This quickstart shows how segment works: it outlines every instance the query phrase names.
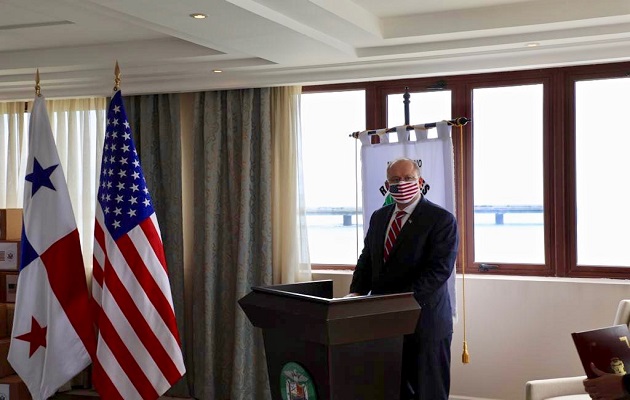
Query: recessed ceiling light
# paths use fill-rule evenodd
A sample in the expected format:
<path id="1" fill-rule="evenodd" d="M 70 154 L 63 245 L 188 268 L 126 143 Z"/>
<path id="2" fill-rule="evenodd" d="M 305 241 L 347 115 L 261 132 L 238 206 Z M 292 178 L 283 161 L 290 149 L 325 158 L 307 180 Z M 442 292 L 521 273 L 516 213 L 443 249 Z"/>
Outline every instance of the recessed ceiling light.
<path id="1" fill-rule="evenodd" d="M 194 14 L 190 14 L 190 18 L 191 17 L 195 19 L 206 19 L 207 17 L 207 15 L 202 13 L 192 13 Z"/>
<path id="2" fill-rule="evenodd" d="M 538 47 L 540 44 L 536 42 L 531 42 L 533 43 L 528 43 L 527 42 L 526 47 Z"/>
<path id="3" fill-rule="evenodd" d="M 218 73 L 222 73 L 223 71 L 219 69 L 215 69 L 211 72 Z"/>

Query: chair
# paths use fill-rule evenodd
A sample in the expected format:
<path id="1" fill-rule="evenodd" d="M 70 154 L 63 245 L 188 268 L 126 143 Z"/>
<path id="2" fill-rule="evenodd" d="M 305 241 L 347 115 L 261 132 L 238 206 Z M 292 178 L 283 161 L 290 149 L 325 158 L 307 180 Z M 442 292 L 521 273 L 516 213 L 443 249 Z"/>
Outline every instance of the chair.
<path id="1" fill-rule="evenodd" d="M 526 382 L 526 400 L 589 400 L 590 398 L 586 393 L 583 386 L 583 381 L 587 376 L 579 376 L 575 377 L 570 377 L 550 379 L 535 380 Z M 630 325 L 630 300 L 623 300 L 619 303 L 613 325 L 626 324 Z"/>

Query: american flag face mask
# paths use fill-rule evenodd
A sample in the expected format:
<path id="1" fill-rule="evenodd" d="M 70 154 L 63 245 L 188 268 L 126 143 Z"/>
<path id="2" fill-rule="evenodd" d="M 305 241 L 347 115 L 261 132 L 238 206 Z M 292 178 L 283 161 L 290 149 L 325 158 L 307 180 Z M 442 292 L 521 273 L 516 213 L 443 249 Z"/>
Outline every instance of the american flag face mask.
<path id="1" fill-rule="evenodd" d="M 413 199 L 419 191 L 419 185 L 417 180 L 409 182 L 404 181 L 396 184 L 389 184 L 389 191 L 393 199 L 398 203 L 404 204 L 407 203 Z"/>

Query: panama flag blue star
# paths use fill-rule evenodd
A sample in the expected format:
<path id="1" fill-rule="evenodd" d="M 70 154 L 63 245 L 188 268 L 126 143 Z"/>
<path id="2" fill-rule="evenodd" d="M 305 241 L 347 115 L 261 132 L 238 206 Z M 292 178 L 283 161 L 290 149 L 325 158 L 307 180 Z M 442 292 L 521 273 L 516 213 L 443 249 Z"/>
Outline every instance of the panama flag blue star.
<path id="1" fill-rule="evenodd" d="M 45 169 L 41 166 L 37 158 L 34 158 L 33 172 L 25 176 L 26 180 L 32 183 L 32 191 L 31 196 L 34 196 L 37 191 L 43 186 L 51 189 L 56 190 L 52 182 L 50 176 L 53 172 L 58 166 L 58 164 L 53 165 Z"/>

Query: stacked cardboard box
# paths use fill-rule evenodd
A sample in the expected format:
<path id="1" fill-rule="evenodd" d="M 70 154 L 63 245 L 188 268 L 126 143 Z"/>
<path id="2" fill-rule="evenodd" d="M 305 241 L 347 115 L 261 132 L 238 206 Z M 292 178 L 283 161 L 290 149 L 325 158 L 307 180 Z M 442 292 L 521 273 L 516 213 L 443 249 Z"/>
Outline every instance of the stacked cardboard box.
<path id="1" fill-rule="evenodd" d="M 22 209 L 0 209 L 0 399 L 13 400 L 30 400 L 31 396 L 25 384 L 12 368 L 7 359 L 13 324 L 14 308 L 20 259 L 20 244 L 22 225 Z"/>
<path id="2" fill-rule="evenodd" d="M 13 369 L 7 359 L 10 345 L 13 322 L 14 310 L 14 303 L 0 303 L 0 399 L 11 400 L 29 400 L 32 398 L 25 384 Z M 0 287 L 0 292 L 4 292 L 3 287 Z"/>
<path id="3" fill-rule="evenodd" d="M 0 303 L 14 303 L 17 289 L 17 280 L 20 263 L 20 245 L 22 226 L 22 209 L 0 209 Z"/>
<path id="4" fill-rule="evenodd" d="M 19 256 L 22 225 L 22 209 L 0 209 L 0 270 L 6 270 L 17 271 L 19 268 Z"/>
<path id="5" fill-rule="evenodd" d="M 19 376 L 15 374 L 0 378 L 0 399 L 13 400 L 31 400 L 32 398 L 25 383 L 21 379 Z"/>
<path id="6" fill-rule="evenodd" d="M 22 209 L 0 209 L 0 339 L 10 337 L 12 330 L 13 322 L 14 304 L 16 299 L 20 254 L 20 243 L 22 227 Z M 1 372 L 3 368 L 0 368 L 0 378 L 4 376 Z M 0 348 L 0 356 L 3 354 Z"/>
<path id="7" fill-rule="evenodd" d="M 21 240 L 22 218 L 22 209 L 0 209 L 0 240 Z"/>

